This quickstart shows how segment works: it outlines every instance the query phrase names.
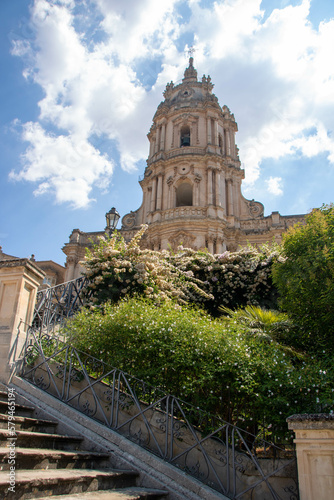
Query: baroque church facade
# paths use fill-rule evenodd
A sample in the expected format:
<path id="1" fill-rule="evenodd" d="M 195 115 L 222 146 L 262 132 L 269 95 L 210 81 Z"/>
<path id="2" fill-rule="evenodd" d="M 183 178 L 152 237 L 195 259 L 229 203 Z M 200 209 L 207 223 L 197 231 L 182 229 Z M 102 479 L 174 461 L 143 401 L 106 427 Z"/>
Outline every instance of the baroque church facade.
<path id="1" fill-rule="evenodd" d="M 120 232 L 126 241 L 130 240 L 144 223 L 148 228 L 142 240 L 142 246 L 154 250 L 175 249 L 180 245 L 196 249 L 206 249 L 215 255 L 227 250 L 232 251 L 248 244 L 258 245 L 273 241 L 280 242 L 282 234 L 289 227 L 304 219 L 304 215 L 281 216 L 277 211 L 265 217 L 263 203 L 243 198 L 241 186 L 244 175 L 235 141 L 235 135 L 238 129 L 234 116 L 226 105 L 221 107 L 216 96 L 212 93 L 213 87 L 210 76 L 199 79 L 191 56 L 182 81 L 179 85 L 168 83 L 163 94 L 164 99 L 157 108 L 148 136 L 150 146 L 146 169 L 139 183 L 143 192 L 142 206 L 123 217 Z M 104 231 L 86 233 L 75 228 L 63 249 L 67 257 L 65 282 L 80 276 L 82 269 L 80 262 L 84 259 L 85 249 L 98 235 L 105 235 Z"/>

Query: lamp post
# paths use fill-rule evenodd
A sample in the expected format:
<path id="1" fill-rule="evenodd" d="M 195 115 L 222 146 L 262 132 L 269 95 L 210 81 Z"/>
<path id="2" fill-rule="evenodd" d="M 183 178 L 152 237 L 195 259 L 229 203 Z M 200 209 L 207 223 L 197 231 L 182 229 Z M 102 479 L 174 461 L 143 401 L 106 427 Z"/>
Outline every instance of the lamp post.
<path id="1" fill-rule="evenodd" d="M 116 227 L 118 222 L 120 218 L 120 215 L 114 206 L 110 211 L 105 214 L 106 220 L 106 231 L 108 231 L 110 238 Z"/>

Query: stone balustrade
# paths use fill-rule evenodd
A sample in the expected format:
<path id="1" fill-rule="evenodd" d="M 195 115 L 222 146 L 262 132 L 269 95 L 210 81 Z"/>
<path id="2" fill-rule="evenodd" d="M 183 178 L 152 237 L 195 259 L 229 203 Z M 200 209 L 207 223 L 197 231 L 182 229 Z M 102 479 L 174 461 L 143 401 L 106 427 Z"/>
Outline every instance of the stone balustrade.
<path id="1" fill-rule="evenodd" d="M 161 221 L 168 220 L 172 220 L 178 218 L 185 218 L 189 217 L 194 218 L 201 218 L 207 216 L 207 209 L 202 207 L 186 206 L 183 207 L 179 207 L 163 211 L 161 214 Z"/>

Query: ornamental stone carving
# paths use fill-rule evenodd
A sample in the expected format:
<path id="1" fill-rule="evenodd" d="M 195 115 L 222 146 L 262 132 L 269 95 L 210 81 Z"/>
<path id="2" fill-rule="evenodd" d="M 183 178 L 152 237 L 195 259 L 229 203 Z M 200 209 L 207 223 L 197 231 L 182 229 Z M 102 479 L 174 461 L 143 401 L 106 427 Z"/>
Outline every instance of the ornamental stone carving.
<path id="1" fill-rule="evenodd" d="M 264 207 L 262 203 L 258 202 L 255 202 L 254 199 L 253 200 L 247 201 L 248 206 L 250 215 L 254 217 L 264 216 L 263 215 L 264 211 Z"/>
<path id="2" fill-rule="evenodd" d="M 179 231 L 175 233 L 169 238 L 169 242 L 171 247 L 173 251 L 176 251 L 179 246 L 182 246 L 186 248 L 192 248 L 195 237 L 184 231 Z"/>
<path id="3" fill-rule="evenodd" d="M 130 229 L 134 227 L 136 222 L 136 212 L 132 212 L 132 210 L 130 213 L 125 215 L 122 220 L 122 223 L 125 228 Z"/>

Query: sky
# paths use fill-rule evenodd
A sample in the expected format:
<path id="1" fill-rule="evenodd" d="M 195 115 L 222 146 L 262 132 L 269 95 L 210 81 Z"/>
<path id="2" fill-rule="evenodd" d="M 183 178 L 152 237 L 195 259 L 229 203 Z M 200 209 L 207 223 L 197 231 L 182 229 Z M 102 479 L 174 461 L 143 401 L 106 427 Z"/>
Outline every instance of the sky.
<path id="1" fill-rule="evenodd" d="M 180 82 L 188 62 L 190 46 L 194 48 L 194 63 L 200 79 L 203 74 L 210 75 L 220 104 L 229 106 L 238 124 L 236 140 L 245 177 L 242 186 L 243 196 L 264 203 L 266 216 L 275 210 L 284 215 L 308 213 L 311 209 L 334 201 L 334 0 L 163 0 L 0 0 L 1 111 L 0 116 L 0 244 L 4 253 L 20 257 L 35 255 L 36 260 L 52 260 L 64 265 L 65 256 L 61 249 L 75 227 L 85 231 L 104 231 L 106 213 L 114 205 L 122 216 L 141 205 L 142 193 L 138 180 L 144 171 L 149 150 L 147 135 L 167 82 Z"/>

